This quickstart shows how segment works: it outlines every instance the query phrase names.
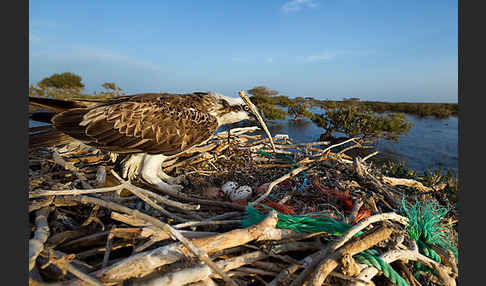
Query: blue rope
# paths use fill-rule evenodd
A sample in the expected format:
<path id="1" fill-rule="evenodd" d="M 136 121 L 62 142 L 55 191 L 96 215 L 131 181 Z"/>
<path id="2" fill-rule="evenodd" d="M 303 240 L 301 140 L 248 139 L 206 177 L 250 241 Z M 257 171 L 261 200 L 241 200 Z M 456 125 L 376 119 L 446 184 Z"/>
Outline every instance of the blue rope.
<path id="1" fill-rule="evenodd" d="M 305 187 L 307 186 L 308 182 L 308 178 L 305 173 L 304 177 L 305 175 L 303 183 L 297 190 L 298 192 L 302 192 Z M 302 173 L 304 174 L 305 172 L 303 171 Z"/>

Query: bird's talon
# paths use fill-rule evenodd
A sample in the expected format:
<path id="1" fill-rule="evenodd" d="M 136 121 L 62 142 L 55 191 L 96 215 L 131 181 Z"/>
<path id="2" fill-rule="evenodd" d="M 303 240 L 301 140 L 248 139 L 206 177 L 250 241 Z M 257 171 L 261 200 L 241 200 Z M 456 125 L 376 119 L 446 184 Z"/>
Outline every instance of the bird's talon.
<path id="1" fill-rule="evenodd" d="M 184 187 L 182 185 L 172 184 L 167 184 L 164 182 L 162 182 L 154 185 L 160 190 L 172 193 L 176 193 L 176 194 L 183 190 Z"/>

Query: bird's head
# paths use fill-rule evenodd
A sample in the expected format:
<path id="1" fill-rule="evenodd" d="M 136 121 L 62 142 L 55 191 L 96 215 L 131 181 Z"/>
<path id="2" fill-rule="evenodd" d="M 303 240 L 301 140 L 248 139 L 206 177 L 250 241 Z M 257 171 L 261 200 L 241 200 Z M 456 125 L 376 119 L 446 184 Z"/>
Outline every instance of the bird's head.
<path id="1" fill-rule="evenodd" d="M 251 101 L 244 91 L 239 91 L 239 96 L 241 97 L 235 98 L 227 97 L 223 95 L 216 93 L 211 93 L 217 100 L 219 107 L 215 111 L 215 115 L 217 118 L 219 126 L 221 125 L 238 122 L 247 119 L 254 120 L 260 123 L 261 127 L 262 127 L 269 138 L 272 145 L 273 149 L 275 149 L 271 135 L 258 109 Z"/>
<path id="2" fill-rule="evenodd" d="M 252 106 L 249 105 L 241 98 L 228 97 L 218 93 L 211 93 L 209 94 L 216 98 L 216 103 L 215 107 L 211 113 L 216 117 L 217 117 L 219 125 L 229 124 L 239 122 L 243 120 L 253 120 L 257 122 L 258 118 L 256 114 L 259 114 L 258 108 L 251 103 Z"/>

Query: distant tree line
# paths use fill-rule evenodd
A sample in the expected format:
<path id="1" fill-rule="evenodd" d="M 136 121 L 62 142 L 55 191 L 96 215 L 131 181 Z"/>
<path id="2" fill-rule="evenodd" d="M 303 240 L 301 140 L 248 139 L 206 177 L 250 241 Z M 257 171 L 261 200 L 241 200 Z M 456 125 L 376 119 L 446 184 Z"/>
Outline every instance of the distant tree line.
<path id="1" fill-rule="evenodd" d="M 320 107 L 324 109 L 337 108 L 346 108 L 350 106 L 361 106 L 362 109 L 367 109 L 371 111 L 379 113 L 392 112 L 398 112 L 423 117 L 431 116 L 440 119 L 444 119 L 453 116 L 458 116 L 459 111 L 459 107 L 457 103 L 425 103 L 403 102 L 390 102 L 368 101 L 362 101 L 358 98 L 343 98 L 343 100 L 319 100 L 311 97 L 301 98 L 303 97 L 289 98 L 286 96 L 277 96 L 271 95 L 260 94 L 252 96 L 252 101 L 256 104 L 265 104 L 271 107 L 279 106 L 283 107 L 287 107 L 293 104 L 299 104 L 305 106 L 306 108 L 315 107 Z M 253 94 L 252 90 L 248 90 L 248 93 Z M 290 113 L 289 115 L 294 115 L 294 113 Z M 302 115 L 303 111 L 300 112 Z"/>
<path id="2" fill-rule="evenodd" d="M 459 107 L 457 103 L 425 103 L 403 102 L 389 102 L 367 101 L 349 101 L 351 100 L 335 101 L 329 100 L 327 101 L 318 101 L 317 106 L 321 106 L 323 108 L 330 108 L 344 107 L 356 104 L 361 105 L 365 108 L 378 113 L 393 112 L 398 112 L 423 117 L 431 116 L 440 119 L 444 119 L 453 116 L 458 116 L 459 111 Z"/>
<path id="3" fill-rule="evenodd" d="M 85 86 L 82 82 L 82 77 L 70 72 L 65 72 L 63 73 L 56 73 L 43 79 L 35 85 L 31 85 L 29 89 L 29 95 L 31 96 L 51 98 L 57 99 L 76 98 L 83 99 L 88 98 L 97 99 L 113 97 L 124 95 L 123 90 L 113 82 L 105 82 L 100 86 L 104 89 L 100 92 L 95 92 L 92 94 L 84 93 Z"/>

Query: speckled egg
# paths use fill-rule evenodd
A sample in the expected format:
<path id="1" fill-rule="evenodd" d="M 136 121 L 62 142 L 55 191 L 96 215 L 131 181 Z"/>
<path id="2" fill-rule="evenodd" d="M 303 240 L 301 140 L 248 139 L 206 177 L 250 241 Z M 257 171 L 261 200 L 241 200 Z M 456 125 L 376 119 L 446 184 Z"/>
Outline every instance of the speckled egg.
<path id="1" fill-rule="evenodd" d="M 246 199 L 250 197 L 252 193 L 252 188 L 249 186 L 248 186 L 244 185 L 246 186 L 241 186 L 234 191 L 228 194 L 229 197 L 231 201 Z"/>
<path id="2" fill-rule="evenodd" d="M 236 182 L 232 181 L 227 181 L 226 183 L 222 185 L 221 189 L 225 195 L 230 196 L 230 193 L 234 192 L 238 187 L 238 184 Z"/>

